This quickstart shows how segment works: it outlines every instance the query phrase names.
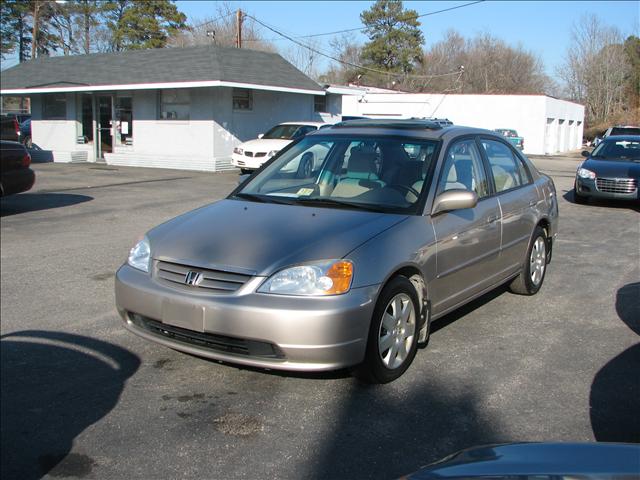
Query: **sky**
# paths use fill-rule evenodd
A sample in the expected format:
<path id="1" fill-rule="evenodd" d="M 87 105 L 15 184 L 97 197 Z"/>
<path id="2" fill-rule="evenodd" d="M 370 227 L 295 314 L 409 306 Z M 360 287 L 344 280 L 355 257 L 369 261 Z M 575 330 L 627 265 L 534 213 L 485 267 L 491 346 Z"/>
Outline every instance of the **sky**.
<path id="1" fill-rule="evenodd" d="M 420 19 L 426 48 L 442 39 L 447 30 L 454 29 L 468 38 L 480 32 L 488 32 L 512 45 L 519 44 L 542 59 L 548 76 L 556 77 L 555 72 L 562 64 L 566 51 L 569 46 L 572 26 L 584 15 L 595 14 L 606 24 L 618 27 L 625 36 L 632 34 L 640 36 L 640 2 L 635 1 L 487 1 L 426 17 Z M 277 29 L 293 36 L 298 36 L 329 32 L 344 29 L 362 27 L 359 14 L 371 6 L 372 1 L 225 1 L 233 10 L 239 8 Z M 176 6 L 192 20 L 217 17 L 219 8 L 223 2 L 198 0 L 178 0 Z M 420 14 L 432 12 L 465 4 L 472 0 L 455 1 L 404 1 L 405 8 L 415 10 Z M 294 44 L 265 29 L 262 37 L 272 40 L 282 51 L 291 48 Z M 325 51 L 330 51 L 329 42 L 332 36 L 319 37 L 319 47 Z M 3 69 L 18 63 L 15 58 L 10 57 L 3 61 Z M 356 31 L 356 40 L 363 43 L 368 39 L 361 33 Z M 330 60 L 319 66 L 321 72 L 328 67 Z"/>
<path id="2" fill-rule="evenodd" d="M 561 65 L 570 41 L 572 25 L 586 14 L 595 14 L 606 24 L 618 27 L 625 36 L 632 34 L 639 35 L 640 26 L 640 1 L 486 1 L 477 4 L 421 18 L 426 48 L 442 39 L 447 30 L 454 29 L 466 37 L 471 37 L 480 32 L 488 32 L 512 45 L 519 44 L 542 59 L 548 74 L 555 77 L 555 69 Z M 300 36 L 334 31 L 362 26 L 359 15 L 374 3 L 369 1 L 232 1 L 226 3 L 233 9 L 239 8 L 272 26 L 293 36 Z M 175 3 L 191 19 L 200 19 L 216 16 L 220 2 L 182 0 Z M 431 12 L 469 3 L 471 0 L 456 1 L 404 1 L 405 8 L 415 10 L 420 14 Z M 329 37 L 320 37 L 322 50 L 329 50 Z M 285 49 L 293 45 L 287 40 L 278 40 L 275 44 Z M 272 39 L 278 36 L 267 30 L 263 33 L 265 38 Z M 357 41 L 364 43 L 368 38 L 357 31 Z"/>

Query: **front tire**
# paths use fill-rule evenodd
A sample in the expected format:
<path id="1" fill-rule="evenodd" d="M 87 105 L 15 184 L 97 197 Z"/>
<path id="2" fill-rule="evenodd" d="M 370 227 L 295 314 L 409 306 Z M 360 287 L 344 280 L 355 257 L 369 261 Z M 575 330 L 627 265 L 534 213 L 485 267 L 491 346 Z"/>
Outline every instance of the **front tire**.
<path id="1" fill-rule="evenodd" d="M 369 383 L 388 383 L 398 378 L 408 369 L 416 354 L 418 343 L 419 302 L 414 286 L 407 278 L 399 276 L 392 279 L 383 289 L 376 304 L 369 332 L 364 362 L 356 368 L 356 374 L 359 378 Z"/>
<path id="2" fill-rule="evenodd" d="M 545 276 L 548 257 L 548 240 L 545 231 L 539 226 L 535 227 L 525 259 L 524 266 L 519 276 L 514 279 L 509 286 L 510 290 L 514 293 L 524 295 L 533 295 L 537 293 L 541 287 Z"/>

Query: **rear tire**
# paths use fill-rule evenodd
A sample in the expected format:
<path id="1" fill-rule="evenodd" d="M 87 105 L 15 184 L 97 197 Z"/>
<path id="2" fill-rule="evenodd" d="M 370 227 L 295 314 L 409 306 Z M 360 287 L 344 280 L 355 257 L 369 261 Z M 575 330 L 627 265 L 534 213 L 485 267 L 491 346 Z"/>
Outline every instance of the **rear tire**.
<path id="1" fill-rule="evenodd" d="M 418 343 L 419 302 L 414 286 L 406 277 L 398 276 L 389 281 L 382 291 L 376 304 L 373 315 L 369 333 L 364 362 L 355 368 L 355 375 L 365 382 L 378 384 L 390 382 L 397 379 L 405 372 L 412 362 L 416 354 Z"/>
<path id="2" fill-rule="evenodd" d="M 519 276 L 514 279 L 509 286 L 510 290 L 514 293 L 524 295 L 533 295 L 537 293 L 541 287 L 543 283 L 546 271 L 546 266 L 549 258 L 548 253 L 549 243 L 545 232 L 540 226 L 536 226 L 531 239 L 524 262 L 524 266 Z"/>

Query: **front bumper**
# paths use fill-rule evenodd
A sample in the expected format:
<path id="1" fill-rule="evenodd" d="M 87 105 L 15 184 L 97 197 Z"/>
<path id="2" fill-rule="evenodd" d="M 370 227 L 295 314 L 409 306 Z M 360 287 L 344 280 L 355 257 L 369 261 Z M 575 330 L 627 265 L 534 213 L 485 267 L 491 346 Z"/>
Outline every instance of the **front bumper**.
<path id="1" fill-rule="evenodd" d="M 245 169 L 249 169 L 254 170 L 259 168 L 270 158 L 265 155 L 261 157 L 249 157 L 233 153 L 231 162 L 235 167 Z"/>
<path id="2" fill-rule="evenodd" d="M 628 200 L 638 200 L 640 197 L 638 186 L 638 182 L 636 180 L 636 188 L 632 191 L 628 193 L 621 193 L 612 190 L 617 190 L 616 188 L 610 186 L 605 190 L 598 188 L 597 181 L 594 179 L 587 179 L 576 176 L 575 187 L 578 194 L 584 197 L 589 197 L 599 199 Z"/>
<path id="3" fill-rule="evenodd" d="M 126 328 L 142 337 L 177 350 L 221 361 L 263 368 L 299 371 L 323 371 L 339 369 L 360 363 L 364 357 L 369 327 L 379 286 L 373 286 L 355 289 L 344 295 L 319 298 L 270 295 L 241 290 L 230 295 L 215 295 L 189 294 L 158 283 L 151 276 L 123 264 L 116 274 L 115 287 L 117 308 L 125 323 Z"/>

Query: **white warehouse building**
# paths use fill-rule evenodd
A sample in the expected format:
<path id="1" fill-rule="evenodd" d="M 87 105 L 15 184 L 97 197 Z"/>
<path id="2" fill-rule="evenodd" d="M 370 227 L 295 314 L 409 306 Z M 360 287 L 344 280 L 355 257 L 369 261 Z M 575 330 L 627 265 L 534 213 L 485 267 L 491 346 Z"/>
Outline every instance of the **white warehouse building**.
<path id="1" fill-rule="evenodd" d="M 362 116 L 376 118 L 393 118 L 428 117 L 447 118 L 455 124 L 492 130 L 500 128 L 515 129 L 524 140 L 524 152 L 528 154 L 556 154 L 578 149 L 582 146 L 584 123 L 584 106 L 575 103 L 541 95 L 496 95 L 450 94 L 374 93 L 362 88 L 333 87 L 327 90 L 342 93 L 342 116 Z"/>

